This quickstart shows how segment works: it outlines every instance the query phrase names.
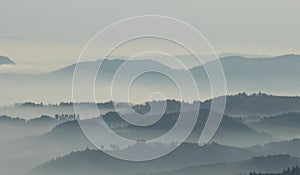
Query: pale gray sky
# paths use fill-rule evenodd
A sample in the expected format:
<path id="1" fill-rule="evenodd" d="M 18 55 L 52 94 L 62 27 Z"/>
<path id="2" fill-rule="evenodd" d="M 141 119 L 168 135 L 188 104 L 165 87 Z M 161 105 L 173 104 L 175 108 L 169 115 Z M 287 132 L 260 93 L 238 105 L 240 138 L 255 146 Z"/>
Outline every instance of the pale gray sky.
<path id="1" fill-rule="evenodd" d="M 50 1 L 34 0 L 18 1 L 20 0 L 0 0 L 0 19 L 1 23 L 0 38 L 0 55 L 5 55 L 11 58 L 18 63 L 18 69 L 22 69 L 26 71 L 48 71 L 75 62 L 81 50 L 87 41 L 96 33 L 108 25 L 124 18 L 139 15 L 147 15 L 151 14 L 168 16 L 177 18 L 185 21 L 194 26 L 206 36 L 218 53 L 231 52 L 235 52 L 268 55 L 277 55 L 289 53 L 300 53 L 300 34 L 299 36 L 300 26 L 299 20 L 300 14 L 300 0 L 249 0 L 245 1 L 239 0 L 191 0 L 187 1 L 179 0 L 118 0 L 87 0 L 83 1 L 65 0 L 54 0 Z"/>

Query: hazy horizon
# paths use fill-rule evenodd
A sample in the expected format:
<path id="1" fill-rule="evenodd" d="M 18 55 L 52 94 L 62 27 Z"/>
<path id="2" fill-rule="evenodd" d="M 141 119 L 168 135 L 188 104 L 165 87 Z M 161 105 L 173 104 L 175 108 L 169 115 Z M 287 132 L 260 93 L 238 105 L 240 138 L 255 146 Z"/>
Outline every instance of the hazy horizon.
<path id="1" fill-rule="evenodd" d="M 300 25 L 298 22 L 300 1 L 294 0 L 279 1 L 265 0 L 256 0 L 244 2 L 236 0 L 220 1 L 212 0 L 194 0 L 187 2 L 177 0 L 170 2 L 137 0 L 133 0 L 122 2 L 114 0 L 106 1 L 98 1 L 94 0 L 78 2 L 74 2 L 70 0 L 59 1 L 41 2 L 34 0 L 25 1 L 5 0 L 1 0 L 2 8 L 0 14 L 0 20 L 2 21 L 0 39 L 0 55 L 4 55 L 13 59 L 24 72 L 45 72 L 56 69 L 57 67 L 75 63 L 80 53 L 88 41 L 99 31 L 105 27 L 113 23 L 123 19 L 139 15 L 146 15 L 150 14 L 168 16 L 182 20 L 192 25 L 204 35 L 212 45 L 217 53 L 224 53 L 235 52 L 259 55 L 280 55 L 288 53 L 300 54 L 299 43 L 299 37 Z M 159 42 L 141 41 L 118 50 L 113 56 L 131 56 L 134 49 L 141 47 L 146 47 L 150 49 L 155 47 L 166 48 L 170 46 Z M 89 58 L 97 58 L 101 57 L 97 52 L 97 48 L 92 48 Z M 172 55 L 185 54 L 182 50 L 172 47 Z M 196 54 L 205 55 L 210 51 L 205 50 Z"/>

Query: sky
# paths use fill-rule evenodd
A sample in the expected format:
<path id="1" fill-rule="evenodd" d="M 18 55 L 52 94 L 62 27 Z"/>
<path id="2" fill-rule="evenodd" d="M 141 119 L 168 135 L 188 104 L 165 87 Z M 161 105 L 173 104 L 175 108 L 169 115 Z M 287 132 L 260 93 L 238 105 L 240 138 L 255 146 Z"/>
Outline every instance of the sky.
<path id="1" fill-rule="evenodd" d="M 191 0 L 187 1 L 179 0 L 128 0 L 124 1 L 120 0 L 87 0 L 83 1 L 61 0 L 44 1 L 38 0 L 28 0 L 24 1 L 14 0 L 0 0 L 0 19 L 1 23 L 0 36 L 0 55 L 4 55 L 9 57 L 18 64 L 14 69 L 18 69 L 27 72 L 47 72 L 74 63 L 85 45 L 96 33 L 105 27 L 117 21 L 130 17 L 140 15 L 162 15 L 177 18 L 190 24 L 205 35 L 216 51 L 218 53 L 236 52 L 241 53 L 264 55 L 279 55 L 291 53 L 300 54 L 300 34 L 299 36 L 300 26 L 299 20 L 300 14 L 300 0 L 250 0 L 246 1 L 236 0 Z M 130 49 L 128 48 L 118 52 L 117 56 L 130 56 Z M 143 46 L 140 42 L 138 45 L 132 45 L 132 47 Z M 145 42 L 144 47 L 149 47 Z M 204 50 L 202 54 L 206 54 Z"/>

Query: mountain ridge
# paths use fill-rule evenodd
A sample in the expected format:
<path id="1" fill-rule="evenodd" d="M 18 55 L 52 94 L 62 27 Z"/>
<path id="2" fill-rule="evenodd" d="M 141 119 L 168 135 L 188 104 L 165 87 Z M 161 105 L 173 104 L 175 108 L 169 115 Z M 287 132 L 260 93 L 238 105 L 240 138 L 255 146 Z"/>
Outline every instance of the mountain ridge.
<path id="1" fill-rule="evenodd" d="M 248 57 L 236 55 L 228 55 L 220 57 L 219 60 L 222 62 L 238 60 L 242 60 L 255 61 L 259 60 L 260 61 L 266 61 L 279 60 L 284 59 L 284 60 L 288 59 L 292 59 L 292 60 L 296 58 L 300 60 L 300 54 L 286 54 L 277 56 L 270 57 Z M 102 59 L 98 59 L 96 60 L 86 61 L 68 65 L 46 73 L 37 74 L 25 73 L 7 73 L 10 74 L 14 74 L 21 75 L 19 74 L 28 75 L 45 75 L 59 72 L 60 71 L 67 69 L 73 69 L 75 68 L 76 64 L 93 64 L 104 60 Z M 168 67 L 168 65 L 166 65 L 150 58 L 151 59 L 133 60 L 129 60 L 120 58 L 116 58 L 114 59 L 105 59 L 105 61 L 110 62 L 117 62 L 122 63 L 126 61 L 136 62 L 145 61 L 150 61 L 155 62 Z M 197 65 L 199 66 L 195 66 L 189 69 L 190 70 L 194 69 L 198 67 L 202 67 L 202 65 Z M 181 70 L 182 69 L 177 69 L 169 67 L 169 68 L 177 70 Z M 204 64 L 207 64 L 213 61 L 209 61 Z M 0 55 L 0 60 L 1 58 L 1 57 L 5 57 Z M 12 60 L 11 62 L 15 64 Z M 0 73 L 3 74 L 7 74 L 5 73 Z M 6 57 L 7 58 L 9 59 L 10 58 Z M 75 70 L 71 71 L 73 72 Z"/>
<path id="2" fill-rule="evenodd" d="M 300 94 L 299 73 L 300 75 L 300 55 L 288 55 L 286 56 L 276 57 L 265 59 L 250 59 L 239 57 L 228 57 L 221 59 L 224 72 L 225 79 L 227 86 L 227 94 L 233 94 L 240 92 L 244 92 L 251 93 L 261 91 L 273 94 L 289 95 Z M 73 78 L 73 73 L 75 65 L 45 74 L 34 75 L 28 74 L 0 74 L 0 83 L 4 86 L 2 87 L 21 95 L 8 99 L 2 99 L 1 103 L 13 103 L 17 101 L 24 101 L 29 99 L 35 101 L 42 101 L 46 103 L 50 101 L 68 101 L 72 99 L 72 92 L 71 90 Z M 126 81 L 136 73 L 151 68 L 156 68 L 160 72 L 165 72 L 169 74 L 168 76 L 154 71 L 140 77 L 133 83 L 135 94 L 144 93 L 153 89 L 160 89 L 163 94 L 168 98 L 174 98 L 179 99 L 179 93 L 175 83 L 167 76 L 176 77 L 176 82 L 182 82 L 186 81 L 188 72 L 181 70 L 173 69 L 161 63 L 150 60 L 128 61 L 127 69 L 118 76 L 121 81 L 116 81 L 117 85 L 116 89 L 121 88 L 126 85 Z M 103 91 L 96 93 L 99 97 L 99 101 L 107 101 L 111 99 L 107 92 L 110 92 L 113 78 L 119 67 L 125 60 L 109 60 L 104 62 L 106 65 L 99 71 L 95 82 L 95 86 L 100 87 Z M 191 79 L 195 80 L 201 100 L 212 98 L 210 80 L 207 75 L 203 66 L 200 66 L 190 69 Z M 91 71 L 98 68 L 96 62 L 88 62 L 76 65 L 84 69 L 76 77 L 83 79 L 91 79 Z M 194 93 L 188 90 L 185 101 L 190 101 L 197 100 Z M 134 102 L 139 102 L 146 101 L 143 97 L 138 97 Z M 187 83 L 180 89 L 190 88 L 191 84 Z M 212 66 L 212 61 L 204 65 L 207 66 Z M 51 92 L 57 95 L 47 96 Z M 21 91 L 18 87 L 22 87 Z"/>

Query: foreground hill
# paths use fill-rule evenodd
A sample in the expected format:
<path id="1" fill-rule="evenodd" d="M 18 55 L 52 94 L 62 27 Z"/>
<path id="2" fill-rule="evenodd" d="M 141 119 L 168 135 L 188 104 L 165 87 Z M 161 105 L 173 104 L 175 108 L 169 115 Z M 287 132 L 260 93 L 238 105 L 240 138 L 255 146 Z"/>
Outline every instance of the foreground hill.
<path id="1" fill-rule="evenodd" d="M 0 144 L 0 168 L 3 173 L 4 171 L 6 175 L 12 175 L 23 174 L 27 171 L 31 169 L 42 162 L 45 162 L 53 158 L 70 153 L 71 151 L 82 150 L 86 149 L 87 147 L 94 148 L 93 146 L 84 135 L 81 130 L 77 122 L 78 121 L 70 121 L 63 123 L 59 124 L 52 129 L 45 133 L 38 135 L 38 130 L 32 127 L 32 131 L 37 132 L 32 136 L 26 136 L 22 133 L 25 132 L 19 127 L 14 128 L 16 133 L 23 134 L 23 137 L 12 141 L 7 141 L 4 143 Z M 13 168 L 17 166 L 19 168 Z M 8 133 L 13 133 L 11 132 L 5 132 Z"/>
<path id="2" fill-rule="evenodd" d="M 20 118 L 12 118 L 8 116 L 0 116 L 0 144 L 18 139 L 29 136 L 35 136 L 51 131 L 51 129 L 55 126 L 61 122 L 57 120 L 48 116 L 41 116 L 41 117 L 29 120 L 25 120 Z"/>
<path id="3" fill-rule="evenodd" d="M 36 165 L 56 157 L 67 154 L 72 151 L 79 150 L 83 150 L 87 148 L 94 149 L 94 147 L 89 141 L 83 133 L 77 121 L 69 121 L 58 125 L 49 132 L 39 136 L 29 137 L 8 143 L 1 147 L 3 160 L 0 159 L 2 169 L 11 169 L 6 171 L 18 171 L 14 174 L 19 174 L 34 167 Z M 204 147 L 200 147 L 196 144 L 183 144 L 191 146 L 184 146 L 177 149 L 177 158 L 168 160 L 172 165 L 167 169 L 175 169 L 178 165 L 187 166 L 197 165 L 194 163 L 203 164 L 241 160 L 248 158 L 252 156 L 257 155 L 250 151 L 221 145 L 213 143 Z M 243 146 L 241 145 L 249 145 L 266 142 L 273 139 L 270 136 L 261 134 L 225 115 L 218 130 L 213 140 L 223 144 Z M 111 126 L 113 130 L 126 137 L 133 136 L 137 140 L 138 137 L 143 138 L 146 136 L 152 137 L 156 137 L 160 134 L 162 134 L 168 130 L 176 120 L 178 116 L 176 113 L 171 113 L 167 114 L 154 126 L 147 128 L 140 128 L 128 125 L 122 121 L 113 111 L 103 116 L 106 122 Z M 194 131 L 192 135 L 190 136 L 189 141 L 197 142 L 203 126 L 204 126 L 205 118 L 208 114 L 207 110 L 201 111 Z M 134 149 L 129 149 L 124 151 L 125 154 L 135 154 Z M 96 122 L 91 122 L 87 121 L 91 126 L 89 127 L 99 127 Z M 109 149 L 109 142 L 103 140 L 104 148 Z M 19 165 L 17 170 L 8 166 L 15 164 Z M 101 154 L 100 159 L 106 158 L 105 154 Z M 163 166 L 158 170 L 164 170 Z M 129 135 L 123 134 L 125 133 L 132 133 Z M 188 157 L 183 159 L 178 157 Z M 156 166 L 161 165 L 158 162 Z M 174 164 L 175 161 L 179 164 Z M 100 135 L 104 133 L 99 133 Z"/>
<path id="4" fill-rule="evenodd" d="M 300 139 L 292 139 L 294 140 L 284 141 L 274 142 L 268 143 L 264 145 L 259 145 L 250 147 L 244 149 L 247 149 L 258 154 L 259 155 L 268 155 L 281 153 L 282 154 L 288 154 L 296 157 L 300 157 L 300 150 L 299 152 L 300 144 Z"/>
<path id="5" fill-rule="evenodd" d="M 252 172 L 248 175 L 296 175 L 300 174 L 300 169 L 297 165 L 296 167 L 291 168 L 287 168 L 289 169 L 282 171 L 284 172 L 278 173 L 260 173 Z"/>
<path id="6" fill-rule="evenodd" d="M 215 135 L 212 140 L 218 143 L 225 145 L 237 146 L 240 147 L 267 143 L 276 140 L 276 139 L 265 133 L 260 133 L 232 118 L 224 115 L 222 120 Z M 103 115 L 104 120 L 111 126 L 114 131 L 123 136 L 134 140 L 145 139 L 149 139 L 156 138 L 162 135 L 170 129 L 176 122 L 178 118 L 179 113 L 167 113 L 154 125 L 149 126 L 145 127 L 141 127 L 129 124 L 121 118 L 119 116 L 116 112 L 111 112 Z M 198 119 L 192 132 L 187 141 L 194 142 L 198 142 L 198 140 L 206 122 L 210 110 L 200 110 L 199 114 Z M 190 120 L 189 119 L 190 112 L 184 112 L 182 115 L 186 117 L 186 120 Z"/>
<path id="7" fill-rule="evenodd" d="M 218 174 L 222 175 L 245 174 L 255 171 L 256 172 L 260 172 L 277 173 L 282 171 L 282 169 L 286 169 L 289 167 L 296 166 L 300 164 L 300 158 L 292 157 L 288 155 L 274 155 L 272 156 L 266 156 L 256 157 L 249 160 L 232 163 L 224 163 L 208 165 L 197 166 L 185 168 L 173 171 L 166 171 L 159 173 L 155 173 L 151 175 L 155 175 L 197 175 L 202 174 L 209 175 L 214 175 Z"/>
<path id="8" fill-rule="evenodd" d="M 241 174 L 246 174 L 253 171 L 260 172 L 279 172 L 289 167 L 300 165 L 300 159 L 292 156 L 286 155 L 262 156 L 242 161 L 238 161 L 231 163 L 218 163 L 206 165 L 201 165 L 199 161 L 204 155 L 199 154 L 199 158 L 193 163 L 198 165 L 189 166 L 185 167 L 191 159 L 188 155 L 183 155 L 177 158 L 176 151 L 165 157 L 155 160 L 144 162 L 130 162 L 118 160 L 104 154 L 99 151 L 85 150 L 87 151 L 71 153 L 70 155 L 50 161 L 35 168 L 28 173 L 28 175 L 48 175 L 52 174 L 63 175 L 75 175 L 84 174 L 89 175 L 104 174 L 108 175 L 123 174 L 133 174 L 172 175 L 180 175 L 184 174 L 189 175 L 195 175 L 202 174 L 211 175 L 220 174 L 224 175 Z M 209 145 L 206 151 L 210 150 Z M 183 146 L 188 147 L 188 144 Z M 191 156 L 195 158 L 198 154 L 196 156 Z M 172 160 L 172 163 L 168 162 Z M 210 159 L 209 157 L 205 157 Z"/>
<path id="9" fill-rule="evenodd" d="M 197 144 L 183 143 L 180 147 L 170 154 L 161 158 L 144 162 L 133 162 L 120 160 L 107 155 L 100 151 L 89 150 L 71 153 L 70 155 L 50 161 L 34 169 L 28 174 L 32 175 L 34 174 L 45 175 L 52 174 L 63 175 L 80 174 L 95 175 L 100 173 L 108 175 L 127 174 L 131 174 L 151 172 L 156 172 L 166 170 L 171 170 L 176 168 L 208 163 L 227 161 L 243 160 L 243 159 L 251 157 L 252 153 L 238 148 L 222 146 L 214 143 L 200 148 Z"/>
<path id="10" fill-rule="evenodd" d="M 271 135 L 277 138 L 279 138 L 285 140 L 296 138 L 300 138 L 300 113 L 298 113 L 292 112 L 294 113 L 289 113 L 273 116 L 263 118 L 256 122 L 250 123 L 247 125 L 256 130 L 262 132 L 272 133 Z"/>

